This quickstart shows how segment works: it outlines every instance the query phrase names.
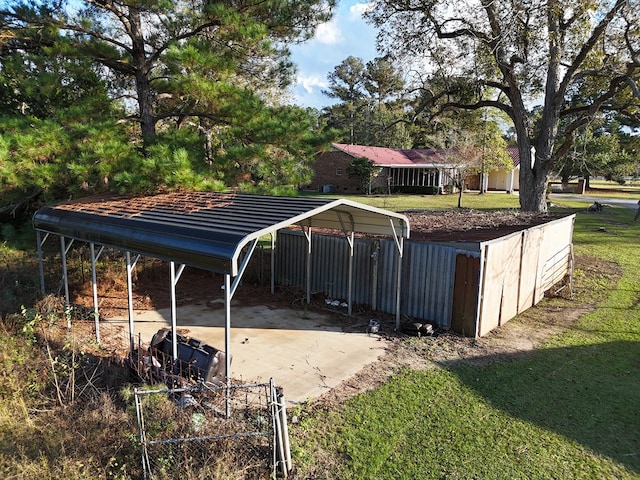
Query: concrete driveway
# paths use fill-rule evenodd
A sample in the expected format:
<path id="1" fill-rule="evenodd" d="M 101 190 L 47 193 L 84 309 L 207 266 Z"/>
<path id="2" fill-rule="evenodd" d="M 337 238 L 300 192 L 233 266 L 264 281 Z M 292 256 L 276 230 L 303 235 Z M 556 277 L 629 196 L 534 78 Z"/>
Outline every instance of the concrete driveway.
<path id="1" fill-rule="evenodd" d="M 618 206 L 637 210 L 639 205 L 637 204 L 640 198 L 610 198 L 594 197 L 586 195 L 568 194 L 550 194 L 550 198 L 557 200 L 583 201 L 592 204 L 596 202 L 607 205 Z"/>
<path id="2" fill-rule="evenodd" d="M 299 310 L 253 306 L 245 307 L 232 303 L 231 314 L 231 377 L 247 382 L 266 382 L 272 377 L 276 384 L 284 389 L 285 398 L 292 404 L 303 402 L 320 395 L 354 375 L 366 365 L 375 361 L 385 352 L 386 341 L 377 335 L 367 335 L 364 325 L 355 333 L 345 331 L 331 315 Z M 224 351 L 224 310 L 221 303 L 202 303 L 178 307 L 177 314 L 178 331 L 192 337 L 197 338 L 219 349 Z M 153 311 L 136 311 L 134 318 L 136 340 L 140 334 L 141 342 L 148 344 L 153 334 L 161 328 L 170 326 L 170 309 Z M 128 319 L 108 319 L 109 324 L 122 325 L 128 333 Z"/>

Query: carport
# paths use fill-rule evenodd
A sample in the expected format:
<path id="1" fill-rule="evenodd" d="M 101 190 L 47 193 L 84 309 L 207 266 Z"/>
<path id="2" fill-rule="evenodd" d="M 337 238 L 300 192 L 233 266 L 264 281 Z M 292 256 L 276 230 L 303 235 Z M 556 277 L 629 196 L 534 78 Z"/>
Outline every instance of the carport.
<path id="1" fill-rule="evenodd" d="M 45 286 L 42 247 L 50 235 L 58 235 L 60 244 L 65 300 L 70 304 L 66 257 L 74 241 L 88 243 L 90 248 L 96 339 L 100 342 L 96 268 L 96 262 L 106 247 L 124 251 L 126 257 L 130 347 L 134 348 L 134 319 L 132 285 L 132 272 L 141 255 L 167 260 L 170 266 L 171 315 L 173 359 L 177 361 L 177 313 L 175 288 L 186 265 L 222 274 L 224 278 L 225 340 L 225 375 L 228 386 L 230 381 L 230 353 L 231 301 L 259 240 L 268 234 L 271 239 L 271 288 L 274 292 L 274 250 L 277 246 L 276 231 L 289 227 L 299 227 L 307 239 L 306 284 L 306 299 L 310 302 L 312 232 L 315 228 L 341 231 L 350 248 L 348 275 L 349 290 L 348 313 L 352 313 L 351 287 L 353 279 L 354 234 L 359 233 L 390 236 L 394 239 L 399 259 L 403 256 L 404 239 L 410 236 L 407 216 L 343 199 L 334 200 L 314 198 L 281 197 L 203 192 L 161 194 L 148 197 L 125 198 L 115 197 L 90 198 L 39 209 L 32 220 L 36 231 L 42 293 L 46 293 Z M 396 327 L 400 324 L 401 261 L 397 261 L 396 277 Z"/>

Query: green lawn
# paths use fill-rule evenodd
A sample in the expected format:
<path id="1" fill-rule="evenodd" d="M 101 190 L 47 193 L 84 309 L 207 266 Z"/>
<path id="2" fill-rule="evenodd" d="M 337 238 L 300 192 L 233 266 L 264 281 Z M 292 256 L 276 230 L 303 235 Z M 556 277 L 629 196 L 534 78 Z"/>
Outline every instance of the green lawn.
<path id="1" fill-rule="evenodd" d="M 301 413 L 302 422 L 291 428 L 300 478 L 426 479 L 640 479 L 640 222 L 632 223 L 633 211 L 613 208 L 599 215 L 577 213 L 574 241 L 576 253 L 618 263 L 622 277 L 593 278 L 584 272 L 576 271 L 576 282 L 586 282 L 596 290 L 597 309 L 581 318 L 576 326 L 567 333 L 551 338 L 531 356 L 495 363 L 484 367 L 445 363 L 429 371 L 405 371 L 375 391 L 355 397 L 339 407 L 310 409 Z M 571 207 L 585 206 L 574 202 Z"/>
<path id="2" fill-rule="evenodd" d="M 457 208 L 458 200 L 458 194 L 442 195 L 346 195 L 332 194 L 330 195 L 321 195 L 321 198 L 346 198 L 375 207 L 396 211 L 413 210 L 437 210 Z M 463 194 L 461 204 L 462 208 L 484 210 L 507 209 L 520 209 L 518 196 L 505 193 L 491 192 L 480 195 L 477 191 L 471 191 Z M 309 196 L 318 196 L 317 193 Z"/>

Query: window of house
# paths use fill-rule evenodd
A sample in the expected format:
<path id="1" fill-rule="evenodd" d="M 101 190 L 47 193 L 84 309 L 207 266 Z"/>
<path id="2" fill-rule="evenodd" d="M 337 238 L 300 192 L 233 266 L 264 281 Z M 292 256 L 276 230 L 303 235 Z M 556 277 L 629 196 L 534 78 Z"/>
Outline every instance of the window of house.
<path id="1" fill-rule="evenodd" d="M 343 169 L 341 168 L 336 168 L 336 174 L 337 176 L 342 175 L 343 175 Z"/>

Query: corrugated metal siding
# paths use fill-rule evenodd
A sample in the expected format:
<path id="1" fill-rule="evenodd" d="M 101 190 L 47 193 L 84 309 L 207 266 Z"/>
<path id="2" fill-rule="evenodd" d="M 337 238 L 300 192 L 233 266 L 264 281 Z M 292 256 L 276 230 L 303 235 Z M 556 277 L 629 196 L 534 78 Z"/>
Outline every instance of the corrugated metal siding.
<path id="1" fill-rule="evenodd" d="M 402 299 L 403 311 L 409 316 L 433 321 L 444 327 L 449 327 L 451 318 L 453 289 L 455 277 L 456 248 L 441 245 L 424 243 L 407 243 L 403 265 L 404 270 L 405 286 Z"/>
<path id="2" fill-rule="evenodd" d="M 286 286 L 296 286 L 302 288 L 305 284 L 306 246 L 306 241 L 303 235 L 299 233 L 280 231 L 277 235 L 277 239 L 275 253 L 275 269 L 276 283 Z"/>
<path id="3" fill-rule="evenodd" d="M 404 250 L 401 293 L 401 310 L 403 314 L 413 318 L 428 320 L 444 327 L 450 327 L 455 266 L 456 248 L 434 244 L 407 242 Z M 352 298 L 354 303 L 373 306 L 375 280 L 375 309 L 394 314 L 396 306 L 397 249 L 394 240 L 356 239 L 354 246 L 353 285 Z M 345 300 L 348 296 L 348 262 L 349 248 L 346 239 L 321 235 L 312 235 L 312 275 L 311 288 L 314 293 L 320 292 L 331 298 Z M 305 288 L 306 240 L 302 232 L 282 231 L 278 235 L 276 254 L 276 283 Z"/>

